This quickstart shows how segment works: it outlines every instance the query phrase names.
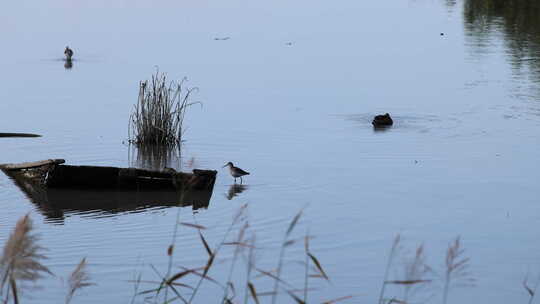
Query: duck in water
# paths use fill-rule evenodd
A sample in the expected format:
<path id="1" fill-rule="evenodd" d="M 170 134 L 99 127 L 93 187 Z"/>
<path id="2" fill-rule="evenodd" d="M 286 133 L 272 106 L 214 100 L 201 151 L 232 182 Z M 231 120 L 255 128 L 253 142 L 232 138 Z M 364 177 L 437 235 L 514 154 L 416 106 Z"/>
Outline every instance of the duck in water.
<path id="1" fill-rule="evenodd" d="M 70 46 L 66 46 L 64 53 L 66 57 L 67 62 L 72 60 L 73 53 L 74 54 L 73 50 L 68 47 Z"/>
<path id="2" fill-rule="evenodd" d="M 227 164 L 222 167 L 227 167 L 228 165 L 230 172 L 231 176 L 235 177 L 234 178 L 234 182 L 236 183 L 236 179 L 239 178 L 240 178 L 242 184 L 242 176 L 251 174 L 239 168 L 234 166 L 232 162 L 228 162 Z"/>
<path id="3" fill-rule="evenodd" d="M 393 125 L 393 121 L 389 113 L 387 113 L 383 115 L 376 115 L 373 120 L 372 123 L 374 127 L 380 127 L 389 126 Z"/>

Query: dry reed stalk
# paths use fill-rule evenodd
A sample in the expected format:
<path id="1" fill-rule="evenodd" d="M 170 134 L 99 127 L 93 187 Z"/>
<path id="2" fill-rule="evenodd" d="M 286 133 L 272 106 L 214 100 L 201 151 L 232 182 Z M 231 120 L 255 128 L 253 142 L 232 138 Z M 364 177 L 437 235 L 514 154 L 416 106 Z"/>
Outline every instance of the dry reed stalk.
<path id="1" fill-rule="evenodd" d="M 274 286 L 272 298 L 272 304 L 276 304 L 278 293 L 278 289 L 281 278 L 280 277 L 282 269 L 285 250 L 285 248 L 294 242 L 288 240 L 289 235 L 294 229 L 299 220 L 303 212 L 302 208 L 295 216 L 289 225 L 284 237 L 281 247 L 280 251 L 278 264 L 276 277 L 278 278 L 274 280 Z"/>
<path id="2" fill-rule="evenodd" d="M 307 303 L 307 297 L 308 293 L 307 291 L 308 287 L 309 269 L 309 258 L 308 254 L 309 250 L 309 229 L 306 233 L 304 240 L 305 258 L 305 262 L 304 260 L 305 265 L 304 280 L 304 296 L 303 301 Z"/>
<path id="3" fill-rule="evenodd" d="M 232 279 L 233 272 L 238 256 L 244 247 L 251 247 L 244 240 L 245 233 L 249 226 L 248 222 L 245 222 L 239 232 L 235 242 L 227 243 L 235 246 L 233 257 L 229 271 L 226 288 L 224 292 L 223 299 L 222 303 L 231 302 L 235 295 L 234 285 Z M 233 297 L 229 298 L 229 290 L 233 291 Z"/>
<path id="4" fill-rule="evenodd" d="M 33 234 L 33 227 L 32 222 L 28 214 L 17 221 L 16 225 L 4 247 L 2 256 L 0 260 L 1 281 L 0 286 L 0 295 L 7 289 L 6 296 L 6 303 L 9 298 L 9 292 L 11 291 L 15 303 L 19 303 L 19 283 L 28 282 L 34 283 L 41 278 L 43 273 L 52 274 L 47 267 L 41 264 L 41 260 L 46 259 L 45 255 L 41 254 L 43 248 L 37 244 L 39 239 L 37 235 Z"/>
<path id="5" fill-rule="evenodd" d="M 179 223 L 181 208 L 177 208 L 176 218 L 172 237 L 171 242 L 167 250 L 168 262 L 167 270 L 164 278 L 163 279 L 164 282 L 170 282 L 166 278 L 170 277 L 171 274 L 174 255 L 174 245 L 175 245 L 178 232 Z M 180 204 L 183 200 L 186 191 L 182 189 L 179 195 L 179 199 L 178 203 Z M 165 291 L 165 301 L 168 302 L 168 293 L 169 287 L 173 287 L 170 283 L 165 285 L 167 287 Z M 181 300 L 183 298 L 180 296 Z M 176 290 L 174 290 L 176 294 Z"/>
<path id="6" fill-rule="evenodd" d="M 232 230 L 238 223 L 242 218 L 242 216 L 247 208 L 247 204 L 244 204 L 235 215 L 232 221 L 224 235 L 220 243 L 216 246 L 214 250 L 211 250 L 203 235 L 202 234 L 201 229 L 198 229 L 200 238 L 203 245 L 209 256 L 202 275 L 192 293 L 190 299 L 189 297 L 188 303 L 192 303 L 194 299 L 204 280 L 207 279 L 207 274 L 212 266 L 222 246 L 226 245 L 226 240 Z"/>
<path id="7" fill-rule="evenodd" d="M 139 293 L 139 288 L 140 284 L 142 281 L 142 273 L 139 272 L 135 277 L 136 278 L 132 281 L 134 284 L 134 291 L 130 304 L 134 304 L 135 303 L 135 299 L 136 297 Z"/>
<path id="8" fill-rule="evenodd" d="M 83 258 L 71 274 L 68 280 L 69 287 L 65 302 L 66 304 L 70 303 L 73 296 L 76 291 L 88 286 L 95 285 L 90 281 L 90 277 L 86 269 L 86 258 Z"/>
<path id="9" fill-rule="evenodd" d="M 394 257 L 399 247 L 400 239 L 400 234 L 397 234 L 393 242 L 388 259 L 384 275 L 383 281 L 380 292 L 379 297 L 378 303 L 383 304 L 384 302 L 384 295 L 388 279 L 390 269 L 393 262 Z"/>
<path id="10" fill-rule="evenodd" d="M 255 287 L 251 282 L 248 282 L 248 287 L 250 291 L 251 296 L 252 296 L 256 303 L 257 304 L 259 304 L 260 303 L 258 297 Z"/>
<path id="11" fill-rule="evenodd" d="M 244 304 L 248 304 L 248 290 L 251 290 L 250 285 L 251 284 L 252 285 L 251 281 L 251 276 L 252 270 L 256 268 L 255 265 L 255 254 L 254 249 L 255 247 L 256 237 L 254 233 L 251 239 L 251 243 L 252 247 L 250 247 L 248 257 L 247 266 L 246 283 L 246 287 L 244 297 Z M 252 295 L 253 295 L 253 291 L 251 291 Z M 258 301 L 258 298 L 254 300 Z M 255 293 L 254 297 L 256 297 Z"/>
<path id="12" fill-rule="evenodd" d="M 341 301 L 350 299 L 354 297 L 353 295 L 347 295 L 349 296 L 345 296 L 330 300 L 323 302 L 323 304 L 332 304 L 337 303 Z"/>
<path id="13" fill-rule="evenodd" d="M 528 274 L 527 274 L 522 283 L 523 286 L 526 290 L 529 295 L 529 302 L 527 303 L 531 304 L 533 301 L 536 294 L 536 291 L 540 283 L 540 275 L 537 279 L 536 282 L 532 288 L 528 285 Z"/>

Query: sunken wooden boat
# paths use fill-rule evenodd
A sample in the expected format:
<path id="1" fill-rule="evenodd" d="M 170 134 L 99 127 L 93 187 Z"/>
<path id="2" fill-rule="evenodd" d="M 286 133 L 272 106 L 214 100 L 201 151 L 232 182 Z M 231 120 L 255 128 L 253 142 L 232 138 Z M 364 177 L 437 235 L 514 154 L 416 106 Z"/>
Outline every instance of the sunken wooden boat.
<path id="1" fill-rule="evenodd" d="M 58 159 L 27 163 L 0 165 L 0 168 L 41 212 L 45 217 L 54 222 L 62 222 L 66 214 L 76 213 L 93 214 L 113 214 L 131 212 L 140 212 L 149 208 L 185 207 L 190 206 L 195 210 L 208 207 L 212 194 L 216 176 L 216 171 L 204 170 L 195 170 L 191 173 L 154 171 L 130 168 L 126 169 L 111 167 L 79 166 L 64 165 L 64 160 Z"/>
<path id="2" fill-rule="evenodd" d="M 65 160 L 61 159 L 50 159 L 41 161 L 13 164 L 0 164 L 0 169 L 9 175 L 11 173 L 18 173 L 33 179 L 37 179 L 48 188 L 121 189 L 158 190 L 201 190 L 212 191 L 215 183 L 217 171 L 211 170 L 204 170 L 194 169 L 191 173 L 177 172 L 173 170 L 165 171 L 157 171 L 133 168 L 125 168 L 98 166 L 83 166 L 65 165 Z"/>

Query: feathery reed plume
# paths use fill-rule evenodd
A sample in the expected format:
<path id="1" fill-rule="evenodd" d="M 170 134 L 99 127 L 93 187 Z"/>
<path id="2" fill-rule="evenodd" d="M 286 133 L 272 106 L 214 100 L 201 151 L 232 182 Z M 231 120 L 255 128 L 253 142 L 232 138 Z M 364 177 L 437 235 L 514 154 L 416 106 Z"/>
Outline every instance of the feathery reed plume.
<path id="1" fill-rule="evenodd" d="M 431 268 L 426 263 L 425 253 L 423 243 L 417 247 L 414 257 L 404 262 L 404 281 L 400 285 L 404 286 L 404 302 L 408 302 L 409 296 L 417 290 L 414 289 L 419 289 L 426 284 L 432 281 L 425 277 L 433 272 Z"/>
<path id="2" fill-rule="evenodd" d="M 9 298 L 9 292 L 11 291 L 15 303 L 19 302 L 18 288 L 17 285 L 21 282 L 34 282 L 41 278 L 43 273 L 52 274 L 47 267 L 41 264 L 40 260 L 47 258 L 40 252 L 44 249 L 37 244 L 39 237 L 32 233 L 33 228 L 31 219 L 28 214 L 18 220 L 14 229 L 4 247 L 2 256 L 0 260 L 0 269 L 1 273 L 0 294 L 6 289 L 6 303 Z"/>
<path id="3" fill-rule="evenodd" d="M 90 281 L 90 277 L 86 269 L 86 258 L 83 258 L 71 274 L 68 280 L 69 287 L 65 302 L 66 304 L 70 303 L 72 298 L 76 291 L 88 286 L 95 285 Z"/>
<path id="4" fill-rule="evenodd" d="M 453 242 L 449 244 L 446 255 L 445 262 L 446 269 L 445 270 L 443 297 L 443 303 L 446 304 L 447 303 L 448 293 L 453 281 L 458 280 L 462 280 L 464 285 L 470 285 L 475 281 L 469 276 L 471 275 L 467 270 L 469 266 L 469 258 L 464 257 L 464 250 L 461 245 L 460 238 L 459 235 Z"/>
<path id="5" fill-rule="evenodd" d="M 177 146 L 181 141 L 183 131 L 183 123 L 187 108 L 197 102 L 190 102 L 190 96 L 198 88 L 185 88 L 186 77 L 180 81 L 168 81 L 165 73 L 160 73 L 158 69 L 155 75 L 152 75 L 150 82 L 148 80 L 140 82 L 138 101 L 130 118 L 129 131 L 130 141 L 139 145 L 146 145 Z"/>

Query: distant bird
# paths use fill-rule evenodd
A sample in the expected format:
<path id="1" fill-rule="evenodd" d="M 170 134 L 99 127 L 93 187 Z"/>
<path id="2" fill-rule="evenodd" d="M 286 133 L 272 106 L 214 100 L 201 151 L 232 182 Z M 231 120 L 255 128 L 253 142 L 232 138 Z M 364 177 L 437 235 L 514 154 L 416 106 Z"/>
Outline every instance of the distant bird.
<path id="1" fill-rule="evenodd" d="M 230 171 L 231 176 L 235 177 L 234 178 L 234 182 L 236 183 L 236 178 L 240 178 L 242 184 L 242 176 L 251 174 L 239 168 L 234 166 L 232 162 L 228 162 L 227 164 L 222 167 L 224 167 L 228 166 Z"/>
<path id="2" fill-rule="evenodd" d="M 72 60 L 73 53 L 74 54 L 73 50 L 68 47 L 70 46 L 66 46 L 64 53 L 66 57 L 67 62 Z"/>
<path id="3" fill-rule="evenodd" d="M 376 115 L 373 120 L 372 123 L 374 127 L 390 126 L 393 125 L 393 121 L 389 113 L 385 113 L 384 115 Z"/>

